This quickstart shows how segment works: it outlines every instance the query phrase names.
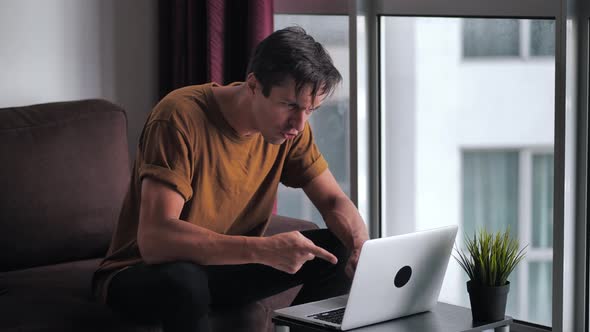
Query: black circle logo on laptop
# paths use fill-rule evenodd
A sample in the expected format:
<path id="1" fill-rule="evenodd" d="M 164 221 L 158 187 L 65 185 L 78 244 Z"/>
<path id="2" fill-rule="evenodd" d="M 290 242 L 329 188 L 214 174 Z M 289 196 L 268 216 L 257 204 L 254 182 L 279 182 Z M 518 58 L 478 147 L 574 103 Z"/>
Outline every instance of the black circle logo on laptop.
<path id="1" fill-rule="evenodd" d="M 410 266 L 403 266 L 397 273 L 394 280 L 394 283 L 397 288 L 400 288 L 407 284 L 411 276 L 412 272 L 412 270 Z"/>

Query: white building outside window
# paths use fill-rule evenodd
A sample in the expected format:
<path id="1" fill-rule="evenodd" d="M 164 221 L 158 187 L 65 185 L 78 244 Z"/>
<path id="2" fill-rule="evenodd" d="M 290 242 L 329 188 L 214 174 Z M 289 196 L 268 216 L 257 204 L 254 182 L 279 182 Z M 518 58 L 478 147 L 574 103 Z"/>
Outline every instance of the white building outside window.
<path id="1" fill-rule="evenodd" d="M 552 227 L 555 60 L 551 54 L 554 37 L 552 21 L 505 19 L 424 18 L 414 17 L 382 17 L 380 23 L 381 137 L 382 233 L 386 236 L 453 224 L 459 225 L 461 231 L 456 244 L 462 245 L 463 234 L 469 234 L 482 225 L 492 231 L 509 227 L 523 244 L 530 244 L 527 256 L 510 278 L 511 286 L 507 313 L 518 319 L 551 326 Z M 468 278 L 452 258 L 441 293 L 441 301 L 470 306 L 464 284 Z"/>

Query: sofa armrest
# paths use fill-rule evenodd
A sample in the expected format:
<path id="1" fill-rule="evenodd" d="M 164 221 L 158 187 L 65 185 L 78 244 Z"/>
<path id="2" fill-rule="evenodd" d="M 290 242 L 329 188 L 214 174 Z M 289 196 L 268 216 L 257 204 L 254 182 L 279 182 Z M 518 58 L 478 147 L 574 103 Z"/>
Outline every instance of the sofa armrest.
<path id="1" fill-rule="evenodd" d="M 277 215 L 273 215 L 267 228 L 263 236 L 269 236 L 281 233 L 292 231 L 300 231 L 318 229 L 319 227 L 314 223 L 308 221 Z"/>

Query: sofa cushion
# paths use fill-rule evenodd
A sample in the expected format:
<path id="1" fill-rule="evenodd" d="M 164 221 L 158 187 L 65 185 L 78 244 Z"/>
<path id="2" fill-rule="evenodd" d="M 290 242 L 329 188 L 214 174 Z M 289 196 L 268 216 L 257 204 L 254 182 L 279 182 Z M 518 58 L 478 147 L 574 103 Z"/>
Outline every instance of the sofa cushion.
<path id="1" fill-rule="evenodd" d="M 126 115 L 120 107 L 103 100 L 85 100 L 0 109 L 0 186 L 2 193 L 0 210 L 0 272 L 15 269 L 102 256 L 106 252 L 129 180 L 129 165 Z"/>
<path id="2" fill-rule="evenodd" d="M 0 273 L 0 289 L 6 289 L 6 293 L 0 295 L 0 330 L 20 332 L 47 331 L 73 332 L 82 331 L 146 331 L 161 332 L 161 327 L 157 324 L 143 324 L 117 316 L 107 307 L 93 300 L 90 291 L 90 280 L 93 272 L 98 266 L 100 259 L 93 259 Z M 262 332 L 273 332 L 271 316 L 273 310 L 289 306 L 302 286 L 297 286 L 263 300 L 240 307 L 211 313 L 211 320 L 213 331 L 220 332 L 228 331 L 241 332 L 257 331 Z"/>
<path id="3" fill-rule="evenodd" d="M 58 331 L 62 332 L 75 331 L 162 331 L 159 325 L 140 324 L 121 318 L 112 313 L 110 309 L 94 300 L 91 295 L 90 286 L 93 272 L 97 269 L 100 259 L 91 259 L 0 273 L 0 289 L 6 289 L 6 293 L 0 295 L 0 330 L 25 332 L 40 331 Z M 289 306 L 302 286 L 297 286 L 265 299 L 242 307 L 212 312 L 211 319 L 213 331 L 220 332 L 224 331 L 247 332 L 251 331 L 268 332 L 274 331 L 271 316 L 273 310 Z M 265 234 L 266 236 L 282 232 L 296 230 L 317 229 L 315 224 L 291 218 L 274 215 Z"/>
<path id="4" fill-rule="evenodd" d="M 107 307 L 92 300 L 90 290 L 91 275 L 99 263 L 100 259 L 93 259 L 0 273 L 0 288 L 7 288 L 6 293 L 0 296 L 0 330 L 5 331 L 58 331 L 162 331 L 158 326 L 140 325 L 123 320 L 114 315 Z"/>

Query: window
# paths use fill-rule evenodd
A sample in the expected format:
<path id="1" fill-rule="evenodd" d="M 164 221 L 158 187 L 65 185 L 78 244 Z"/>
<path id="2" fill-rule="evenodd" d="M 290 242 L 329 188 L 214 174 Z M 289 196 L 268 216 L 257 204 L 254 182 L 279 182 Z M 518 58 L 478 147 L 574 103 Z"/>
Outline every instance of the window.
<path id="1" fill-rule="evenodd" d="M 528 308 L 528 316 L 531 321 L 539 322 L 544 325 L 551 325 L 552 272 L 553 240 L 553 187 L 554 159 L 552 153 L 537 153 L 532 155 L 532 211 L 531 209 L 532 219 L 523 221 L 528 223 L 532 229 L 532 234 L 527 234 L 526 240 L 530 245 L 528 250 L 529 254 L 526 259 L 528 271 L 528 301 L 523 298 Z"/>
<path id="2" fill-rule="evenodd" d="M 521 57 L 525 58 L 543 56 L 554 57 L 555 49 L 554 37 L 555 33 L 555 25 L 553 20 L 530 20 L 508 19 L 469 19 L 463 21 L 462 28 L 462 40 L 463 58 L 493 57 Z"/>
<path id="3" fill-rule="evenodd" d="M 553 203 L 553 162 L 555 61 L 551 56 L 539 61 L 498 61 L 496 57 L 482 57 L 475 62 L 462 60 L 466 52 L 474 55 L 491 54 L 506 56 L 521 48 L 518 29 L 526 25 L 519 19 L 486 19 L 405 17 L 382 16 L 380 24 L 381 140 L 382 234 L 386 236 L 453 224 L 461 225 L 457 244 L 461 246 L 463 234 L 472 234 L 480 225 L 492 230 L 510 227 L 512 234 L 529 246 L 527 258 L 510 277 L 511 287 L 507 311 L 516 319 L 551 326 Z M 469 307 L 468 295 L 465 289 L 466 276 L 455 261 L 451 259 L 441 294 L 441 300 Z M 492 36 L 499 44 L 478 43 L 481 36 Z M 470 36 L 461 33 L 470 28 Z M 538 44 L 553 44 L 550 40 Z M 531 27 L 535 21 L 527 20 Z"/>
<path id="4" fill-rule="evenodd" d="M 465 235 L 472 236 L 481 226 L 493 231 L 502 230 L 506 227 L 510 227 L 511 234 L 519 239 L 521 243 L 528 243 L 527 254 L 512 276 L 507 311 L 515 317 L 524 317 L 528 320 L 547 326 L 551 326 L 553 207 L 553 154 L 549 152 L 542 152 L 526 149 L 508 151 L 491 149 L 492 150 L 467 150 L 462 152 L 462 228 Z"/>
<path id="5" fill-rule="evenodd" d="M 463 53 L 465 57 L 492 56 L 518 56 L 520 53 L 520 26 L 518 20 L 508 19 L 471 19 L 463 21 Z"/>
<path id="6" fill-rule="evenodd" d="M 335 65 L 343 77 L 343 82 L 329 99 L 310 117 L 309 122 L 314 133 L 314 138 L 318 147 L 328 162 L 331 171 L 345 193 L 350 194 L 350 175 L 349 120 L 349 54 L 348 31 L 348 17 L 333 15 L 289 15 L 279 14 L 274 16 L 276 30 L 289 26 L 297 25 L 303 28 L 326 48 L 333 60 Z M 323 227 L 325 224 L 321 216 L 302 190 L 289 188 L 280 184 L 278 195 L 278 214 L 312 221 Z"/>
<path id="7" fill-rule="evenodd" d="M 458 0 L 440 1 L 420 0 L 412 1 L 366 0 L 353 1 L 275 0 L 275 12 L 286 14 L 346 15 L 350 22 L 351 104 L 350 145 L 355 153 L 350 157 L 354 198 L 367 222 L 372 236 L 385 236 L 452 223 L 463 224 L 463 152 L 512 152 L 513 156 L 495 157 L 518 165 L 518 236 L 530 235 L 528 263 L 521 266 L 530 277 L 517 292 L 518 303 L 512 299 L 511 311 L 517 310 L 515 331 L 538 331 L 527 322 L 548 323 L 550 315 L 554 330 L 588 331 L 588 292 L 580 292 L 584 278 L 589 290 L 587 220 L 587 165 L 588 133 L 583 121 L 587 121 L 589 86 L 588 34 L 590 7 L 586 1 L 523 0 L 519 1 L 503 0 L 483 2 Z M 463 273 L 452 260 L 441 292 L 441 300 L 461 304 L 466 290 L 462 284 Z M 550 295 L 553 309 L 542 305 Z M 545 172 L 554 172 L 552 184 Z M 520 203 L 526 191 L 529 202 Z M 526 168 L 530 176 L 521 176 Z M 535 186 L 532 191 L 521 190 Z M 553 288 L 544 288 L 553 282 Z"/>
<path id="8" fill-rule="evenodd" d="M 555 56 L 555 45 L 554 41 L 555 27 L 555 22 L 551 20 L 535 20 L 530 22 L 530 54 L 534 56 Z"/>

